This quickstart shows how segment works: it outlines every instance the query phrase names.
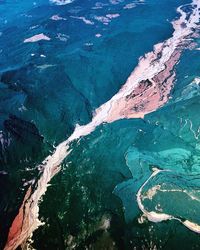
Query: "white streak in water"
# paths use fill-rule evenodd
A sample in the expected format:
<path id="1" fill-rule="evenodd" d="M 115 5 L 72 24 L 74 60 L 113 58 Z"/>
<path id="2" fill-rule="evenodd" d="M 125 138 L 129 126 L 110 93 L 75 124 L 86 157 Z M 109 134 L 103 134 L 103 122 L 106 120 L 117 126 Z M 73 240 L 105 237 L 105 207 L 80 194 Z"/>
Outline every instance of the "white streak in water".
<path id="1" fill-rule="evenodd" d="M 50 2 L 55 4 L 58 5 L 66 5 L 71 3 L 75 0 L 50 0 Z"/>

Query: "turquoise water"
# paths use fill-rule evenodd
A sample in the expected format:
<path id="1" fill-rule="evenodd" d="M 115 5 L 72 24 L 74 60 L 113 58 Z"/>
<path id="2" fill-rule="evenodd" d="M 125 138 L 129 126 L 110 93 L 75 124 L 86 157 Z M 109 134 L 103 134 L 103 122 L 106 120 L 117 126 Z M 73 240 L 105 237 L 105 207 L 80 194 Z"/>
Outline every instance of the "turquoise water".
<path id="1" fill-rule="evenodd" d="M 173 31 L 171 21 L 177 17 L 176 8 L 191 1 L 158 0 L 134 1 L 103 1 L 99 4 L 94 1 L 83 1 L 77 0 L 67 5 L 57 5 L 46 0 L 34 1 L 6 1 L 0 1 L 0 129 L 1 133 L 0 156 L 0 249 L 4 247 L 10 226 L 18 211 L 31 180 L 38 178 L 39 171 L 37 167 L 45 157 L 53 152 L 54 147 L 71 135 L 76 124 L 86 124 L 91 120 L 94 110 L 117 93 L 137 64 L 139 57 L 152 50 L 154 45 L 170 37 Z M 185 49 L 176 68 L 176 78 L 169 102 L 163 107 L 141 119 L 122 120 L 109 124 L 103 124 L 91 134 L 70 146 L 73 150 L 63 163 L 61 172 L 56 175 L 41 202 L 39 217 L 46 224 L 35 231 L 32 238 L 34 249 L 135 249 L 175 249 L 199 249 L 199 235 L 187 229 L 179 222 L 174 220 L 157 223 L 146 221 L 141 225 L 138 221 L 142 214 L 136 201 L 136 195 L 140 187 L 150 176 L 155 166 L 163 170 L 170 169 L 172 173 L 161 172 L 149 181 L 143 190 L 143 196 L 155 185 L 160 185 L 163 190 L 185 190 L 199 199 L 199 92 L 199 84 L 192 83 L 194 79 L 199 76 L 199 50 Z M 191 220 L 199 224 L 199 201 L 193 200 L 186 193 L 178 191 L 159 192 L 151 199 L 143 199 L 146 209 L 159 209 L 178 218 Z M 48 41 L 43 40 L 33 43 L 24 43 L 25 39 L 42 32 L 52 40 Z M 106 25 L 96 19 L 109 14 L 119 14 L 116 18 L 110 19 Z M 135 3 L 135 8 L 123 9 L 129 3 Z M 63 18 L 56 21 L 51 19 L 54 14 Z M 85 18 L 89 24 L 78 18 Z"/>

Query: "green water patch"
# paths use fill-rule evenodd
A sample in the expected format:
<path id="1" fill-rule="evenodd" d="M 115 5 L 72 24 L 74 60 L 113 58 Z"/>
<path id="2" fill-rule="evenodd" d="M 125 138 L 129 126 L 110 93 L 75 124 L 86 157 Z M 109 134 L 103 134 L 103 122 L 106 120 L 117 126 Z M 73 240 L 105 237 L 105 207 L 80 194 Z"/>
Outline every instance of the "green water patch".
<path id="1" fill-rule="evenodd" d="M 110 124 L 101 125 L 90 135 L 76 142 L 71 145 L 72 151 L 63 164 L 61 172 L 53 179 L 40 207 L 40 217 L 46 224 L 34 233 L 34 246 L 38 249 L 54 249 L 57 245 L 61 249 L 69 249 L 73 246 L 77 249 L 100 249 L 100 242 L 107 242 L 107 247 L 116 247 L 110 249 L 130 249 L 134 247 L 157 247 L 157 249 L 176 249 L 179 245 L 183 249 L 187 249 L 190 245 L 194 250 L 199 248 L 199 239 L 198 235 L 186 228 L 178 221 L 169 221 L 157 223 L 141 220 L 142 214 L 137 203 L 137 194 L 139 189 L 150 176 L 154 168 L 170 171 L 158 174 L 147 183 L 142 191 L 143 201 L 146 209 L 166 212 L 182 220 L 191 220 L 198 224 L 198 202 L 199 196 L 198 192 L 199 160 L 199 141 L 196 135 L 198 131 L 198 115 L 196 111 L 199 104 L 199 99 L 198 95 L 187 100 L 183 100 L 160 109 L 156 112 L 146 116 L 144 120 L 139 119 L 123 120 Z"/>

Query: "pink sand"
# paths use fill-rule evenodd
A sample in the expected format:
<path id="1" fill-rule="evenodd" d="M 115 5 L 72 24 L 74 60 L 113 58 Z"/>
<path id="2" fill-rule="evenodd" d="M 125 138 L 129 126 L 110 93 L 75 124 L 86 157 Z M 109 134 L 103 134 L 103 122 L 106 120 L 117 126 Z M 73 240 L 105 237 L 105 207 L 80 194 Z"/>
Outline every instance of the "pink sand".
<path id="1" fill-rule="evenodd" d="M 37 42 L 41 40 L 46 40 L 47 41 L 52 40 L 50 38 L 42 33 L 38 34 L 24 40 L 24 43 L 35 42 Z"/>

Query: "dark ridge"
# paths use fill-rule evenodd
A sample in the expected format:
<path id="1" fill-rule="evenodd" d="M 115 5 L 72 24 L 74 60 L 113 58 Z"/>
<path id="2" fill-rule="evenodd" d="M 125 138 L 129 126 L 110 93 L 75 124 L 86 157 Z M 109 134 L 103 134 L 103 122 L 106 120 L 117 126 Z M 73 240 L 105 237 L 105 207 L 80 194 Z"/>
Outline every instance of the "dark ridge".
<path id="1" fill-rule="evenodd" d="M 66 74 L 66 80 L 68 85 L 69 83 L 69 85 L 73 91 L 79 95 L 83 101 L 85 105 L 87 114 L 88 114 L 89 119 L 92 119 L 92 109 L 91 105 L 89 101 L 82 92 L 79 91 L 74 85 L 70 77 L 68 77 L 70 76 Z"/>
<path id="2" fill-rule="evenodd" d="M 22 67 L 10 70 L 9 70 L 2 72 L 0 78 L 0 82 L 4 83 L 6 85 L 10 88 L 16 91 L 18 91 L 22 90 L 25 92 L 26 92 L 26 88 L 23 85 L 24 82 L 27 82 L 27 75 L 31 72 L 35 65 L 33 63 L 29 63 L 29 64 Z"/>
<path id="3" fill-rule="evenodd" d="M 8 119 L 4 121 L 4 125 L 5 129 L 18 139 L 30 139 L 26 137 L 30 135 L 34 136 L 34 138 L 42 142 L 44 138 L 44 137 L 40 135 L 39 131 L 35 125 L 31 122 L 23 120 L 14 115 L 10 114 Z"/>

